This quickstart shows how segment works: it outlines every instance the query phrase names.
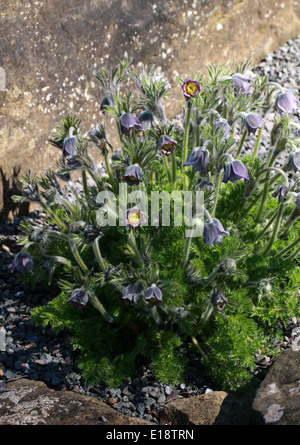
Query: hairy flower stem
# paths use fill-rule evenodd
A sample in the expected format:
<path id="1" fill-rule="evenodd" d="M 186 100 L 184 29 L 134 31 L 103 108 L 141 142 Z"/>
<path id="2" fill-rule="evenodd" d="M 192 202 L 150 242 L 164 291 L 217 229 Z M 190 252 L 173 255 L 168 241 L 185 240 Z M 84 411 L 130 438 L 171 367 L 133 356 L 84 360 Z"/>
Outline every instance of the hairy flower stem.
<path id="1" fill-rule="evenodd" d="M 286 261 L 290 261 L 294 260 L 300 256 L 300 245 L 296 250 L 287 257 L 285 259 Z"/>
<path id="2" fill-rule="evenodd" d="M 237 152 L 235 156 L 235 159 L 237 159 L 240 154 L 246 138 L 248 132 L 249 131 L 245 130 L 242 136 Z"/>
<path id="3" fill-rule="evenodd" d="M 87 175 L 85 170 L 82 170 L 82 179 L 84 194 L 87 199 L 89 197 L 89 193 L 87 181 Z"/>
<path id="4" fill-rule="evenodd" d="M 211 212 L 211 216 L 214 217 L 215 215 L 218 199 L 221 186 L 222 182 L 222 175 L 219 173 L 221 172 L 217 172 L 215 176 L 215 183 L 214 200 L 213 207 Z"/>
<path id="5" fill-rule="evenodd" d="M 108 323 L 112 323 L 114 320 L 112 316 L 111 316 L 100 302 L 96 296 L 92 294 L 92 296 L 90 297 L 92 305 L 101 313 L 104 318 Z"/>
<path id="6" fill-rule="evenodd" d="M 185 122 L 184 143 L 183 147 L 182 166 L 183 181 L 184 185 L 184 189 L 187 190 L 188 188 L 188 177 L 186 173 L 186 171 L 184 167 L 185 162 L 188 156 L 188 150 L 189 132 L 191 116 L 192 107 L 192 103 L 189 101 L 187 101 L 187 106 L 186 111 Z"/>
<path id="7" fill-rule="evenodd" d="M 206 359 L 207 357 L 203 350 L 200 346 L 197 340 L 194 336 L 191 336 L 192 341 L 193 343 L 196 347 L 202 356 Z"/>
<path id="8" fill-rule="evenodd" d="M 272 224 L 276 218 L 277 214 L 277 210 L 270 219 L 266 226 L 262 230 L 257 237 L 255 242 L 257 242 L 261 239 L 268 229 Z"/>
<path id="9" fill-rule="evenodd" d="M 133 231 L 134 230 L 129 230 L 129 237 L 130 243 L 135 254 L 137 260 L 141 268 L 145 267 L 144 266 L 144 262 L 142 258 L 141 254 L 137 246 L 135 237 Z"/>
<path id="10" fill-rule="evenodd" d="M 106 154 L 104 155 L 105 161 L 105 163 L 107 171 L 113 190 L 115 194 L 118 194 L 118 187 L 116 182 L 112 171 L 111 168 L 109 161 L 108 155 Z"/>
<path id="11" fill-rule="evenodd" d="M 98 237 L 94 240 L 93 244 L 93 248 L 94 254 L 101 270 L 101 271 L 105 272 L 107 269 L 105 262 L 101 254 L 101 252 L 99 246 L 99 237 Z"/>
<path id="12" fill-rule="evenodd" d="M 195 147 L 199 147 L 200 145 L 200 126 L 198 122 L 197 121 L 196 119 L 195 126 Z"/>
<path id="13" fill-rule="evenodd" d="M 284 255 L 296 246 L 297 246 L 298 243 L 300 243 L 300 235 L 295 241 L 290 244 L 276 255 L 277 259 L 279 257 L 283 257 L 283 255 Z M 292 256 L 299 250 L 298 248 L 297 250 Z"/>
<path id="14" fill-rule="evenodd" d="M 256 144 L 254 149 L 253 156 L 256 157 L 257 155 L 260 144 L 262 133 L 263 128 L 261 127 L 258 132 Z"/>
<path id="15" fill-rule="evenodd" d="M 281 223 L 282 219 L 283 212 L 284 208 L 284 203 L 281 203 L 278 210 L 277 214 L 274 228 L 272 234 L 271 238 L 269 241 L 269 242 L 266 247 L 262 253 L 262 256 L 267 256 L 269 253 L 273 245 L 277 238 Z"/>
<path id="16" fill-rule="evenodd" d="M 165 169 L 167 174 L 168 180 L 171 183 L 172 182 L 172 178 L 169 164 L 168 163 L 167 156 L 165 155 L 163 155 L 163 159 L 165 167 Z"/>
<path id="17" fill-rule="evenodd" d="M 66 230 L 67 228 L 63 222 L 60 219 L 51 209 L 45 202 L 41 201 L 40 202 L 41 205 L 44 209 L 55 221 L 62 230 Z"/>
<path id="18" fill-rule="evenodd" d="M 174 152 L 172 154 L 172 184 L 174 189 L 176 187 L 177 175 L 177 169 L 176 156 Z"/>
<path id="19" fill-rule="evenodd" d="M 298 217 L 291 219 L 290 219 L 284 224 L 282 228 L 282 232 L 280 236 L 280 238 L 284 238 L 288 233 L 291 229 L 294 224 L 298 221 L 299 221 L 300 217 L 299 215 Z"/>
<path id="20" fill-rule="evenodd" d="M 89 269 L 88 268 L 84 262 L 80 255 L 75 241 L 72 238 L 70 233 L 69 235 L 69 242 L 70 248 L 76 261 L 83 271 L 84 272 L 88 272 Z"/>

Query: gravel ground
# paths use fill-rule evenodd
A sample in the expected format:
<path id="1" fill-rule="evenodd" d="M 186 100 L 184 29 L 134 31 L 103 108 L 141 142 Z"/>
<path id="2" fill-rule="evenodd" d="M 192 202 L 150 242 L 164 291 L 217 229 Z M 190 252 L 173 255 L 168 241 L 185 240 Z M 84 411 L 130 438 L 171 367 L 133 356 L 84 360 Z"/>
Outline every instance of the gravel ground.
<path id="1" fill-rule="evenodd" d="M 191 357 L 191 367 L 183 382 L 174 386 L 163 385 L 157 382 L 147 367 L 139 370 L 132 382 L 125 382 L 120 388 L 110 388 L 101 384 L 85 385 L 80 370 L 76 367 L 77 353 L 72 350 L 70 334 L 63 332 L 57 335 L 50 329 L 41 329 L 32 324 L 30 320 L 31 310 L 38 305 L 46 304 L 52 297 L 18 280 L 18 274 L 11 274 L 11 264 L 14 256 L 20 249 L 16 244 L 21 235 L 19 227 L 20 219 L 0 225 L 0 384 L 20 378 L 26 378 L 42 381 L 49 387 L 61 391 L 70 390 L 93 396 L 113 406 L 119 411 L 127 415 L 140 417 L 158 423 L 163 423 L 160 413 L 163 406 L 175 398 L 188 397 L 219 389 L 205 378 L 204 369 L 200 357 Z M 271 80 L 275 81 L 288 88 L 299 98 L 300 80 L 299 76 L 300 56 L 300 35 L 274 53 L 267 56 L 254 70 L 260 74 L 267 74 Z M 300 331 L 300 321 L 294 318 L 287 327 L 285 340 L 275 345 L 283 349 L 288 348 Z M 272 356 L 264 356 L 257 352 L 257 368 L 255 372 L 258 382 L 262 380 L 272 363 Z M 260 152 L 260 157 L 265 158 L 273 115 L 270 114 L 262 136 Z M 39 227 L 45 223 L 43 214 L 37 211 L 26 217 Z M 256 137 L 251 135 L 245 145 L 245 150 L 252 150 Z M 297 121 L 300 116 L 294 115 L 292 119 Z M 280 159 L 279 164 L 283 163 L 285 159 Z"/>

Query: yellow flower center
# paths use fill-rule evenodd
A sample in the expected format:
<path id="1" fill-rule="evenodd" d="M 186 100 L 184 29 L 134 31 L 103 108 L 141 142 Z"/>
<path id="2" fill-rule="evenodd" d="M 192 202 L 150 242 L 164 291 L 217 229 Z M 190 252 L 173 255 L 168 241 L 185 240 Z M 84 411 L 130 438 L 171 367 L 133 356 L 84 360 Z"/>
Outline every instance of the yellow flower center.
<path id="1" fill-rule="evenodd" d="M 173 147 L 173 144 L 171 143 L 167 144 L 166 143 L 163 147 L 163 150 L 167 151 L 171 151 Z"/>
<path id="2" fill-rule="evenodd" d="M 198 85 L 194 82 L 189 82 L 186 86 L 186 90 L 188 94 L 192 95 L 196 93 L 199 89 Z"/>
<path id="3" fill-rule="evenodd" d="M 140 219 L 140 212 L 138 211 L 134 211 L 129 214 L 128 219 L 129 223 L 134 225 L 138 223 L 139 223 Z"/>

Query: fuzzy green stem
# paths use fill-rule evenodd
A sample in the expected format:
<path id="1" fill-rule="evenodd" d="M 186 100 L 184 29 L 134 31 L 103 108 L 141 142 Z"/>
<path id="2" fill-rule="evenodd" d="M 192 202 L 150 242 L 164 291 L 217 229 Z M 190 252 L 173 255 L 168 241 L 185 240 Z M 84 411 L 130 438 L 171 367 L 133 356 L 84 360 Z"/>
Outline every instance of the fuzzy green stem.
<path id="1" fill-rule="evenodd" d="M 93 250 L 96 258 L 101 270 L 104 272 L 108 269 L 107 268 L 104 260 L 101 254 L 101 252 L 99 246 L 99 237 L 98 237 L 94 240 L 93 245 Z"/>
<path id="2" fill-rule="evenodd" d="M 222 182 L 222 176 L 220 172 L 217 172 L 216 175 L 215 186 L 214 197 L 214 201 L 213 208 L 211 212 L 211 216 L 214 217 L 216 211 L 219 194 Z"/>
<path id="3" fill-rule="evenodd" d="M 258 236 L 257 235 L 256 242 L 257 242 L 261 239 L 268 229 L 272 224 L 276 218 L 277 214 L 277 210 L 270 219 L 266 226 L 261 231 Z"/>
<path id="4" fill-rule="evenodd" d="M 172 180 L 173 188 L 177 187 L 176 186 L 177 176 L 177 169 L 176 156 L 174 152 L 172 154 Z"/>
<path id="5" fill-rule="evenodd" d="M 253 154 L 254 157 L 258 156 L 257 155 L 260 144 L 262 133 L 263 128 L 262 126 L 259 130 L 257 137 L 257 139 Z"/>
<path id="6" fill-rule="evenodd" d="M 262 254 L 262 256 L 267 256 L 269 253 L 273 245 L 277 238 L 277 237 L 280 227 L 281 224 L 284 207 L 284 203 L 281 203 L 278 210 L 277 214 L 274 228 L 272 234 L 271 238 L 268 243 L 268 244 Z"/>
<path id="7" fill-rule="evenodd" d="M 137 260 L 141 268 L 145 267 L 144 266 L 144 263 L 140 252 L 137 246 L 135 237 L 133 231 L 134 230 L 129 230 L 129 237 L 131 244 L 132 247 L 135 254 Z"/>
<path id="8" fill-rule="evenodd" d="M 245 130 L 242 136 L 238 149 L 236 154 L 235 159 L 237 159 L 240 154 L 246 138 L 248 132 L 249 131 Z"/>
<path id="9" fill-rule="evenodd" d="M 171 173 L 169 163 L 168 165 L 167 155 L 163 155 L 163 159 L 165 167 L 166 172 L 167 174 L 168 180 L 171 184 L 172 180 Z"/>
<path id="10" fill-rule="evenodd" d="M 88 268 L 84 262 L 80 255 L 75 241 L 71 238 L 71 233 L 69 236 L 69 241 L 70 247 L 74 257 L 78 264 L 84 272 L 88 272 L 89 269 Z"/>
<path id="11" fill-rule="evenodd" d="M 193 343 L 199 351 L 202 356 L 206 359 L 206 355 L 203 350 L 200 346 L 197 340 L 194 336 L 191 336 L 192 341 Z"/>
<path id="12" fill-rule="evenodd" d="M 41 201 L 40 203 L 45 210 L 55 221 L 61 228 L 62 230 L 66 230 L 67 228 L 63 222 L 60 219 L 51 209 L 45 202 Z"/>
<path id="13" fill-rule="evenodd" d="M 118 187 L 116 182 L 112 171 L 111 168 L 107 154 L 106 153 L 104 157 L 105 159 L 105 163 L 108 175 L 109 175 L 110 180 L 114 193 L 117 194 L 118 192 Z"/>
<path id="14" fill-rule="evenodd" d="M 295 241 L 290 244 L 276 255 L 277 259 L 279 257 L 283 257 L 283 255 L 290 251 L 292 249 L 296 246 L 297 246 L 298 243 L 300 243 L 300 235 Z"/>
<path id="15" fill-rule="evenodd" d="M 196 120 L 195 127 L 195 147 L 199 147 L 200 145 L 200 126 L 197 122 Z"/>
<path id="16" fill-rule="evenodd" d="M 84 194 L 87 199 L 89 197 L 89 193 L 87 181 L 87 175 L 85 170 L 82 170 L 82 179 Z"/>
<path id="17" fill-rule="evenodd" d="M 91 302 L 96 309 L 100 312 L 107 322 L 112 323 L 114 320 L 112 316 L 110 315 L 95 295 L 92 295 L 91 300 Z"/>
<path id="18" fill-rule="evenodd" d="M 287 257 L 286 258 L 287 261 L 291 261 L 296 259 L 299 255 L 300 257 L 300 245 L 296 250 Z"/>
<path id="19" fill-rule="evenodd" d="M 189 131 L 191 117 L 192 105 L 191 101 L 187 101 L 186 116 L 185 126 L 184 139 L 183 151 L 182 160 L 182 170 L 184 187 L 187 191 L 188 185 L 188 178 L 184 165 L 186 160 L 188 156 L 188 151 Z"/>

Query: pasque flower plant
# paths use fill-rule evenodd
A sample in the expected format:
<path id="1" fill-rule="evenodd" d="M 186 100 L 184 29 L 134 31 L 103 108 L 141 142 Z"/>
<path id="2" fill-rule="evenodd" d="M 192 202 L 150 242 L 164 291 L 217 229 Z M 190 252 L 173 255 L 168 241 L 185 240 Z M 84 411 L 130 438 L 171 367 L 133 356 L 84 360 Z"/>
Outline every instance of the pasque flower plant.
<path id="1" fill-rule="evenodd" d="M 291 316 L 299 316 L 300 186 L 299 139 L 290 124 L 291 114 L 296 112 L 296 100 L 293 94 L 282 93 L 282 87 L 254 74 L 249 64 L 215 65 L 184 79 L 178 79 L 184 112 L 184 130 L 166 118 L 165 102 L 174 89 L 166 77 L 154 67 L 131 68 L 131 61 L 125 60 L 110 71 L 103 69 L 95 74 L 103 89 L 102 112 L 114 119 L 119 139 L 116 143 L 108 140 L 105 124 L 100 122 L 98 128 L 84 129 L 76 116 L 67 115 L 55 129 L 50 142 L 60 149 L 56 170 L 48 169 L 40 178 L 27 171 L 22 185 L 23 194 L 13 199 L 37 202 L 48 215 L 46 227 L 38 233 L 28 220 L 23 225 L 22 251 L 14 260 L 12 273 L 24 273 L 24 278 L 40 286 L 50 283 L 54 296 L 48 305 L 33 310 L 33 321 L 57 330 L 67 328 L 74 335 L 74 344 L 81 352 L 79 364 L 87 381 L 103 381 L 115 385 L 132 376 L 138 363 L 149 362 L 158 379 L 168 383 L 183 379 L 191 353 L 200 354 L 210 377 L 225 388 L 238 388 L 252 381 L 255 367 L 255 354 L 259 349 L 275 356 L 280 352 L 271 348 L 275 338 L 284 335 L 283 328 Z M 260 158 L 260 141 L 268 113 L 273 121 L 266 161 Z M 178 219 L 178 203 L 181 196 L 190 196 L 191 224 L 184 218 Z M 160 195 L 158 214 L 151 225 L 152 212 L 146 212 L 140 197 L 147 196 L 152 206 L 156 192 Z M 91 146 L 98 148 L 105 167 L 101 169 L 91 155 Z M 169 201 L 169 224 L 163 223 L 166 196 L 173 196 Z M 136 90 L 126 91 L 125 81 L 129 77 L 136 85 Z M 81 174 L 81 187 L 74 181 L 74 174 Z M 202 197 L 200 214 L 197 206 L 198 192 Z M 123 205 L 124 186 L 130 199 Z M 244 146 L 252 147 L 252 153 L 245 154 Z M 285 161 L 282 168 L 277 161 L 279 157 Z"/>

